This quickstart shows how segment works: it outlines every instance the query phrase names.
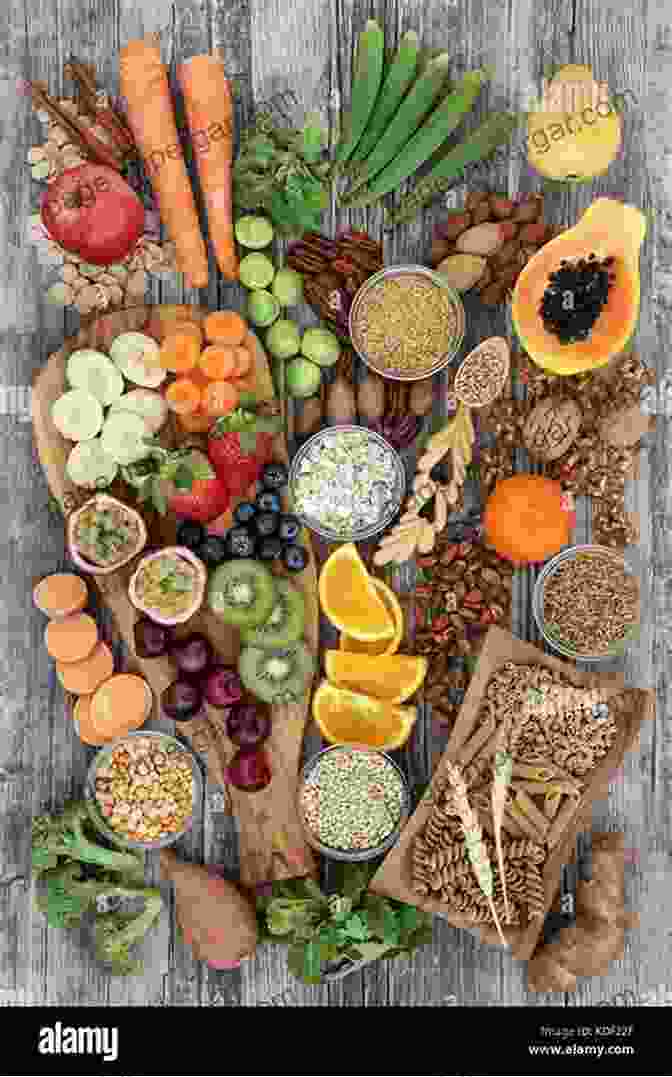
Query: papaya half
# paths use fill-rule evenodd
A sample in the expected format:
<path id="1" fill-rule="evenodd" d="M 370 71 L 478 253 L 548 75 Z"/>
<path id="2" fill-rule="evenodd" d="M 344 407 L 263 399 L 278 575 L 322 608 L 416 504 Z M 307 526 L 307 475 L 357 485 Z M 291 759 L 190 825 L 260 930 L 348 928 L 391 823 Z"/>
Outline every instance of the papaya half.
<path id="1" fill-rule="evenodd" d="M 528 114 L 527 127 L 527 152 L 529 164 L 545 179 L 559 185 L 582 183 L 604 174 L 618 154 L 622 143 L 622 122 L 619 110 L 623 95 L 616 95 L 613 100 L 609 97 L 606 84 L 595 81 L 590 67 L 572 64 L 562 67 L 546 85 L 541 105 Z"/>
<path id="2" fill-rule="evenodd" d="M 639 310 L 640 291 L 639 254 L 646 231 L 646 216 L 635 207 L 610 198 L 597 198 L 577 223 L 544 245 L 527 263 L 518 277 L 512 296 L 512 321 L 522 347 L 535 364 L 554 374 L 567 376 L 585 372 L 606 365 L 612 357 L 623 351 L 635 328 Z M 542 312 L 542 303 L 547 303 L 554 287 L 551 276 L 586 263 L 589 259 L 608 260 L 611 281 L 603 305 L 593 323 L 588 328 L 579 311 L 585 297 L 580 295 L 577 284 L 577 303 L 574 311 L 574 292 L 562 293 L 561 301 L 564 309 L 567 294 L 566 326 L 571 330 L 573 316 L 586 338 L 566 341 L 566 331 L 559 331 Z"/>

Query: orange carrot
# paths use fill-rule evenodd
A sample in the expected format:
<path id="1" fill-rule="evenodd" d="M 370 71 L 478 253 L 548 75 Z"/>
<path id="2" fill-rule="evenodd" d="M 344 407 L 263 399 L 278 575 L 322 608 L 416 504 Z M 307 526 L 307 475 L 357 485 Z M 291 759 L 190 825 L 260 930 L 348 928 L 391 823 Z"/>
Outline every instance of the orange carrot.
<path id="1" fill-rule="evenodd" d="M 235 379 L 244 377 L 249 373 L 252 363 L 252 357 L 247 348 L 241 346 L 234 349 L 235 367 L 233 376 Z"/>
<path id="2" fill-rule="evenodd" d="M 203 399 L 203 410 L 213 416 L 223 416 L 229 414 L 236 408 L 239 400 L 239 394 L 237 388 L 230 383 L 223 381 L 213 381 L 205 391 Z"/>
<path id="3" fill-rule="evenodd" d="M 178 265 L 189 287 L 202 288 L 208 284 L 207 250 L 200 227 L 192 190 L 177 132 L 166 68 L 162 62 L 157 38 L 150 36 L 143 39 L 130 41 L 120 52 L 120 91 L 127 104 L 127 117 L 136 143 L 143 157 L 152 186 L 158 200 L 160 215 L 175 246 Z"/>
<path id="4" fill-rule="evenodd" d="M 189 377 L 176 379 L 166 390 L 165 398 L 170 409 L 177 414 L 192 414 L 197 411 L 201 403 L 201 390 Z"/>
<path id="5" fill-rule="evenodd" d="M 237 364 L 234 352 L 231 348 L 218 345 L 210 345 L 203 350 L 198 361 L 198 367 L 205 376 L 212 380 L 223 381 L 236 376 L 235 372 Z"/>
<path id="6" fill-rule="evenodd" d="M 185 111 L 195 153 L 200 181 L 206 204 L 210 235 L 219 269 L 228 280 L 238 279 L 238 259 L 236 253 L 233 225 L 232 200 L 233 127 L 234 123 L 232 94 L 220 58 L 209 55 L 197 55 L 179 66 L 178 77 L 184 98 Z"/>
<path id="7" fill-rule="evenodd" d="M 234 347 L 242 344 L 248 332 L 247 324 L 241 315 L 234 311 L 214 311 L 206 316 L 203 323 L 203 329 L 208 342 Z"/>

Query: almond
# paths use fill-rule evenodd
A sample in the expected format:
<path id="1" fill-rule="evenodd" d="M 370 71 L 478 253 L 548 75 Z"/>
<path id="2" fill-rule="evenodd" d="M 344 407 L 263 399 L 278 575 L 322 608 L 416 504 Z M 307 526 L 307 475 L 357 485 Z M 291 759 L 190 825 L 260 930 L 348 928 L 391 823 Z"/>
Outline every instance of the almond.
<path id="1" fill-rule="evenodd" d="M 520 273 L 520 266 L 515 262 L 506 266 L 505 266 L 502 272 L 498 274 L 497 281 L 499 284 L 507 289 L 511 288 L 515 283 Z"/>
<path id="2" fill-rule="evenodd" d="M 482 276 L 477 283 L 476 288 L 479 293 L 480 293 L 493 282 L 493 271 L 487 262 Z"/>
<path id="3" fill-rule="evenodd" d="M 477 255 L 488 257 L 501 249 L 504 243 L 500 225 L 496 223 L 484 223 L 468 229 L 459 236 L 456 243 L 456 249 L 461 253 Z"/>
<path id="4" fill-rule="evenodd" d="M 498 219 L 502 219 L 510 217 L 513 211 L 513 203 L 510 199 L 496 195 L 492 195 L 489 199 L 489 204 L 493 215 Z"/>
<path id="5" fill-rule="evenodd" d="M 489 221 L 492 215 L 490 207 L 489 200 L 487 200 L 480 203 L 472 212 L 472 224 L 477 225 Z"/>
<path id="6" fill-rule="evenodd" d="M 528 195 L 523 200 L 514 210 L 512 220 L 520 222 L 530 222 L 535 221 L 539 218 L 542 208 L 542 202 L 540 196 L 532 195 Z"/>
<path id="7" fill-rule="evenodd" d="M 465 201 L 465 208 L 470 211 L 474 210 L 483 202 L 488 201 L 489 197 L 488 193 L 485 191 L 474 191 L 467 194 Z"/>
<path id="8" fill-rule="evenodd" d="M 506 289 L 502 286 L 500 282 L 496 281 L 486 288 L 480 293 L 482 302 L 487 306 L 495 306 L 502 302 L 505 296 Z"/>
<path id="9" fill-rule="evenodd" d="M 545 223 L 541 221 L 537 221 L 525 225 L 520 231 L 518 238 L 522 244 L 540 244 L 545 241 L 547 234 L 547 227 Z"/>
<path id="10" fill-rule="evenodd" d="M 492 258 L 493 265 L 498 269 L 503 269 L 509 263 L 515 259 L 520 249 L 520 243 L 516 238 L 504 243 L 500 251 Z"/>
<path id="11" fill-rule="evenodd" d="M 487 265 L 486 259 L 478 255 L 464 253 L 452 255 L 446 258 L 437 266 L 437 270 L 442 276 L 450 287 L 461 293 L 468 291 L 480 280 Z"/>
<path id="12" fill-rule="evenodd" d="M 454 249 L 453 244 L 449 239 L 435 238 L 432 243 L 430 254 L 430 264 L 435 267 L 450 255 Z"/>

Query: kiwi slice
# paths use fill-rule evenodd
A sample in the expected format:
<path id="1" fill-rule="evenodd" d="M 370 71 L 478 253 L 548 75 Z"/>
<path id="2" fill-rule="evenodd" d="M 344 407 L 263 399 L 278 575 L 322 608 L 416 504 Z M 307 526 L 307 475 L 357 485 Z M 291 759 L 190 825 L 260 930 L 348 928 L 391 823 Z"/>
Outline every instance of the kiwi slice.
<path id="1" fill-rule="evenodd" d="M 217 567 L 210 577 L 208 592 L 208 604 L 213 613 L 225 623 L 240 628 L 250 628 L 264 623 L 270 615 L 276 601 L 276 587 L 275 580 L 269 569 L 262 563 L 252 559 L 238 559 L 222 563 Z"/>
<path id="2" fill-rule="evenodd" d="M 297 641 L 286 647 L 270 650 L 249 646 L 243 648 L 239 658 L 239 673 L 242 681 L 247 690 L 261 700 L 270 704 L 292 704 L 304 701 L 315 669 L 315 659 L 303 642 Z"/>
<path id="3" fill-rule="evenodd" d="M 241 640 L 243 644 L 264 649 L 282 648 L 300 639 L 302 635 L 305 621 L 305 605 L 303 595 L 287 580 L 280 577 L 274 579 L 276 590 L 276 601 L 269 617 L 264 623 L 254 628 L 241 630 Z"/>

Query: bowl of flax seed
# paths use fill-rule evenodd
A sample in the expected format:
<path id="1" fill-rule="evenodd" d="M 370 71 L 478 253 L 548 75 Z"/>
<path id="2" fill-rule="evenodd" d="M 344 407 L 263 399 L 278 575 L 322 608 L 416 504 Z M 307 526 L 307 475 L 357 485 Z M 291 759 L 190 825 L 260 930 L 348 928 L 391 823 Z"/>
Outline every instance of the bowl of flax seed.
<path id="1" fill-rule="evenodd" d="M 441 275 L 419 265 L 401 265 L 386 268 L 366 280 L 354 297 L 349 314 L 349 331 L 352 344 L 359 357 L 374 372 L 385 378 L 398 381 L 415 381 L 429 377 L 446 367 L 457 357 L 463 342 L 465 329 L 465 311 L 458 293 L 447 285 Z"/>

